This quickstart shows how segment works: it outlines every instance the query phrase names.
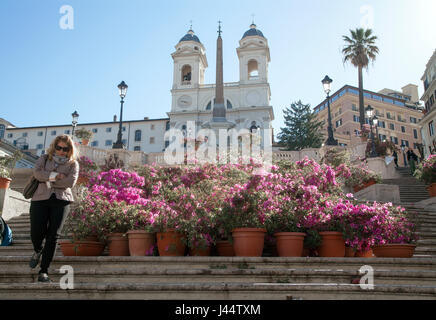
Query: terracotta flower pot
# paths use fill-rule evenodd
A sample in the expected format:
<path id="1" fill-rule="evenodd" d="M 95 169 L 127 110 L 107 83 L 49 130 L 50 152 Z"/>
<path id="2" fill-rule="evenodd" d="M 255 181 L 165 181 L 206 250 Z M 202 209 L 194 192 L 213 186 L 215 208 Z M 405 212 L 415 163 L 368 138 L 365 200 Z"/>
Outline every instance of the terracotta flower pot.
<path id="1" fill-rule="evenodd" d="M 160 256 L 184 256 L 186 245 L 182 241 L 183 235 L 178 232 L 174 229 L 170 229 L 165 232 L 161 232 L 157 233 L 157 241 L 158 251 Z"/>
<path id="2" fill-rule="evenodd" d="M 222 241 L 217 241 L 216 246 L 219 256 L 235 256 L 235 251 L 234 253 L 233 245 L 227 240 L 220 240 Z"/>
<path id="3" fill-rule="evenodd" d="M 11 181 L 12 181 L 12 179 L 6 178 L 1 177 L 0 180 L 0 189 L 8 189 Z"/>
<path id="4" fill-rule="evenodd" d="M 113 233 L 108 235 L 108 241 L 109 255 L 112 256 L 129 256 L 129 243 L 127 235 L 122 233 Z"/>
<path id="5" fill-rule="evenodd" d="M 366 258 L 372 258 L 373 256 L 373 251 L 370 249 L 366 251 L 359 251 L 361 250 L 356 251 L 355 256 L 355 257 Z"/>
<path id="6" fill-rule="evenodd" d="M 155 234 L 153 233 L 147 232 L 143 230 L 132 230 L 127 232 L 128 237 L 129 249 L 130 256 L 145 256 L 150 253 L 155 243 Z"/>
<path id="7" fill-rule="evenodd" d="M 363 183 L 362 185 L 354 186 L 353 188 L 354 192 L 357 192 L 366 188 L 374 184 L 376 184 L 376 181 L 373 179 L 372 179 L 368 181 Z"/>
<path id="8" fill-rule="evenodd" d="M 321 245 L 318 250 L 320 257 L 345 257 L 345 242 L 341 232 L 332 232 L 328 231 L 326 232 L 320 232 L 321 238 L 322 236 L 322 241 Z"/>
<path id="9" fill-rule="evenodd" d="M 356 252 L 353 248 L 349 247 L 345 247 L 345 257 L 355 257 Z"/>
<path id="10" fill-rule="evenodd" d="M 432 183 L 431 185 L 427 187 L 427 189 L 430 195 L 430 197 L 436 197 L 436 183 Z"/>
<path id="11" fill-rule="evenodd" d="M 189 255 L 192 256 L 210 256 L 211 249 L 209 245 L 208 247 L 204 248 L 199 247 L 193 248 L 189 248 Z"/>
<path id="12" fill-rule="evenodd" d="M 64 256 L 99 256 L 103 253 L 105 245 L 104 243 L 96 241 L 74 241 L 76 242 L 68 241 L 60 241 L 59 243 L 62 252 Z"/>
<path id="13" fill-rule="evenodd" d="M 306 235 L 305 233 L 291 232 L 282 232 L 276 233 L 274 235 L 277 241 L 276 242 L 278 255 L 281 257 L 301 257 L 303 252 L 303 248 L 304 238 Z"/>
<path id="14" fill-rule="evenodd" d="M 416 246 L 417 245 L 407 244 L 385 244 L 383 245 L 379 245 L 375 246 L 372 248 L 373 252 L 376 257 L 381 257 L 402 258 L 410 258 L 413 256 Z"/>
<path id="15" fill-rule="evenodd" d="M 264 241 L 266 229 L 260 228 L 237 228 L 232 230 L 233 244 L 234 251 L 236 256 L 260 257 L 262 254 L 264 246 Z"/>

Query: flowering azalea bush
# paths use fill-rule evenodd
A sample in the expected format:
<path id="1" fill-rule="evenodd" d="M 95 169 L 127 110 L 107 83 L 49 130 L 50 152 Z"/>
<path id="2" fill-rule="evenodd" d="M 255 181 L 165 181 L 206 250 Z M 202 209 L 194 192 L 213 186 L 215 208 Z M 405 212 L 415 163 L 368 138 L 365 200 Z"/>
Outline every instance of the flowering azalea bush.
<path id="1" fill-rule="evenodd" d="M 414 172 L 414 176 L 418 179 L 428 184 L 436 183 L 436 154 L 432 154 L 434 155 L 431 155 L 423 161 L 418 165 L 416 171 Z"/>
<path id="2" fill-rule="evenodd" d="M 340 178 L 344 181 L 344 184 L 348 187 L 360 186 L 367 182 L 373 180 L 377 183 L 381 183 L 382 179 L 381 175 L 372 171 L 368 168 L 366 164 L 362 163 L 358 165 L 347 166 L 343 165 L 339 166 L 336 170 L 336 172 Z"/>
<path id="3" fill-rule="evenodd" d="M 97 175 L 98 169 L 99 169 L 96 163 L 94 162 L 89 158 L 85 156 L 81 156 L 78 161 L 79 163 L 79 177 L 88 178 L 88 179 L 95 178 Z"/>

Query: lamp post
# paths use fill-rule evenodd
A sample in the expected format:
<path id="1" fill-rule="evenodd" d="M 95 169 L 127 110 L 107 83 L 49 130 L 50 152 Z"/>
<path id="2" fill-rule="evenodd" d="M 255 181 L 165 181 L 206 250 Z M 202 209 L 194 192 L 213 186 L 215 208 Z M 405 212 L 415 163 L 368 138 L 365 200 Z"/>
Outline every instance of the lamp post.
<path id="1" fill-rule="evenodd" d="M 78 115 L 77 111 L 75 111 L 71 114 L 72 118 L 72 138 L 74 138 L 74 134 L 75 128 L 78 122 L 79 113 Z"/>
<path id="2" fill-rule="evenodd" d="M 365 109 L 367 117 L 368 117 L 370 125 L 371 139 L 371 151 L 370 156 L 371 158 L 376 157 L 378 157 L 375 146 L 375 138 L 373 130 L 373 114 L 374 110 L 369 104 L 366 109 Z M 377 121 L 378 123 L 378 119 L 376 117 Z"/>
<path id="3" fill-rule="evenodd" d="M 113 144 L 113 149 L 123 149 L 124 147 L 122 141 L 122 118 L 123 110 L 124 98 L 125 98 L 128 86 L 127 85 L 123 80 L 118 86 L 119 92 L 121 99 L 120 119 L 119 129 L 117 137 L 117 141 Z"/>
<path id="4" fill-rule="evenodd" d="M 334 81 L 327 76 L 329 75 L 326 75 L 322 82 L 324 89 L 327 95 L 328 113 L 328 138 L 325 144 L 328 145 L 338 145 L 338 141 L 334 139 L 333 132 L 331 116 L 330 103 L 330 99 L 329 94 L 331 90 L 331 82 Z"/>

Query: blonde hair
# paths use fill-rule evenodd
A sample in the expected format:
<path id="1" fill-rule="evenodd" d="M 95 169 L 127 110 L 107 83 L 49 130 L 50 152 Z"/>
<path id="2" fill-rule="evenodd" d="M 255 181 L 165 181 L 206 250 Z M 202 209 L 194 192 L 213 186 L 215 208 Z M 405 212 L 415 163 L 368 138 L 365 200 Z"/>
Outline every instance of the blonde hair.
<path id="1" fill-rule="evenodd" d="M 69 150 L 67 154 L 67 159 L 68 157 L 70 161 L 74 161 L 77 160 L 78 156 L 78 152 L 74 145 L 74 144 L 70 136 L 63 134 L 65 135 L 60 135 L 55 138 L 50 145 L 50 146 L 47 152 L 49 160 L 52 160 L 55 153 L 55 148 L 59 142 L 62 142 L 66 144 L 69 148 Z"/>

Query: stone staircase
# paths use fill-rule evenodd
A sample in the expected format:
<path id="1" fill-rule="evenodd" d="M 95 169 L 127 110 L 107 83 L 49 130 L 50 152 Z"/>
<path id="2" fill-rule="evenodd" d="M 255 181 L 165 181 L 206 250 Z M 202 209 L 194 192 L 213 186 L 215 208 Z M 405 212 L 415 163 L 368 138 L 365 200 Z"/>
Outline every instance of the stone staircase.
<path id="1" fill-rule="evenodd" d="M 14 244 L 9 247 L 0 247 L 0 299 L 122 299 L 227 300 L 338 299 L 429 299 L 436 300 L 436 210 L 421 210 L 410 204 L 404 204 L 418 226 L 420 237 L 414 257 L 409 259 L 391 258 L 317 258 L 311 257 L 291 258 L 269 257 L 115 257 L 108 256 L 90 257 L 63 257 L 59 247 L 49 271 L 52 283 L 46 284 L 37 282 L 38 267 L 32 270 L 27 265 L 33 251 L 29 233 L 29 214 L 23 214 L 8 221 L 14 233 Z M 374 288 L 368 291 L 355 282 L 362 276 L 359 272 L 360 268 L 365 265 L 374 268 Z M 63 274 L 59 272 L 63 265 L 74 267 L 74 289 L 61 289 L 60 281 Z"/>
<path id="2" fill-rule="evenodd" d="M 415 203 L 429 198 L 429 194 L 426 189 L 426 185 L 412 176 L 410 173 L 409 167 L 400 167 L 396 168 L 397 172 L 401 174 L 401 178 L 395 179 L 387 179 L 383 180 L 382 184 L 390 184 L 399 186 L 400 194 L 400 198 L 402 203 Z"/>

